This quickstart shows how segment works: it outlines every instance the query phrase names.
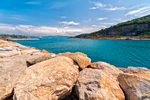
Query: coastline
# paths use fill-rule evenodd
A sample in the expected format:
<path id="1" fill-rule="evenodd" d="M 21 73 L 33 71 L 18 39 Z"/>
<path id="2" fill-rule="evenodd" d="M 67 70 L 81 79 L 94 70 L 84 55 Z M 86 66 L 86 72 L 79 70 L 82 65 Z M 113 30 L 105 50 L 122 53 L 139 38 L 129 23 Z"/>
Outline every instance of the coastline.
<path id="1" fill-rule="evenodd" d="M 11 41 L 15 41 L 20 40 L 18 41 L 23 40 L 40 40 L 36 38 L 5 38 L 2 40 Z"/>
<path id="2" fill-rule="evenodd" d="M 130 38 L 126 37 L 122 37 L 120 38 L 67 38 L 70 39 L 95 39 L 108 40 L 150 40 L 150 38 Z"/>

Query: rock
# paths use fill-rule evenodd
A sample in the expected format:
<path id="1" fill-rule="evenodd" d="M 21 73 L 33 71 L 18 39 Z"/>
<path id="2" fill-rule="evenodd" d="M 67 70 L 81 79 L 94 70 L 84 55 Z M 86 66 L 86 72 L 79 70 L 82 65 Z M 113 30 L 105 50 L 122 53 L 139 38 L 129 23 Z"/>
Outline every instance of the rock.
<path id="1" fill-rule="evenodd" d="M 44 49 L 40 52 L 43 53 L 50 53 L 46 50 Z"/>
<path id="2" fill-rule="evenodd" d="M 16 50 L 20 49 L 18 50 L 22 49 L 21 50 L 29 49 L 30 47 L 25 46 L 18 43 L 5 41 L 0 41 L 0 48 L 7 48 L 8 49 L 9 47 L 9 50 L 11 46 L 11 49 L 15 50 L 13 49 L 16 48 Z M 12 47 L 13 47 L 13 48 L 12 49 Z"/>
<path id="3" fill-rule="evenodd" d="M 40 52 L 40 50 L 32 49 L 25 49 L 27 50 L 22 50 L 21 53 L 24 54 L 31 54 Z"/>
<path id="4" fill-rule="evenodd" d="M 126 73 L 139 74 L 141 74 L 150 75 L 150 70 L 146 69 L 148 68 L 140 67 L 129 67 L 126 69 Z"/>
<path id="5" fill-rule="evenodd" d="M 38 54 L 33 54 L 32 56 L 27 59 L 27 62 L 32 65 L 38 63 L 42 61 L 47 60 L 51 58 L 53 58 L 50 54 L 46 53 L 36 53 Z"/>
<path id="6" fill-rule="evenodd" d="M 68 52 L 64 53 L 59 53 L 58 56 L 64 56 L 68 57 L 72 59 L 75 57 L 73 56 L 78 56 L 79 55 L 85 57 L 87 57 L 87 55 L 83 53 L 79 52 L 73 53 Z"/>
<path id="7" fill-rule="evenodd" d="M 117 68 L 123 72 L 126 72 L 126 69 L 128 68 Z"/>
<path id="8" fill-rule="evenodd" d="M 14 85 L 17 81 L 17 80 L 25 69 L 27 68 L 27 64 L 26 62 L 27 58 L 31 55 L 20 55 L 16 56 L 7 58 L 0 59 L 0 100 L 4 100 L 10 96 L 12 95 L 12 91 L 14 87 Z"/>
<path id="9" fill-rule="evenodd" d="M 75 88 L 76 87 L 73 87 L 72 92 L 67 96 L 63 99 L 61 100 L 79 100 L 79 99 L 76 93 Z"/>
<path id="10" fill-rule="evenodd" d="M 32 47 L 31 49 L 40 50 L 38 48 Z"/>
<path id="11" fill-rule="evenodd" d="M 15 47 L 20 46 L 24 46 L 18 43 L 5 41 L 1 41 L 3 42 L 0 42 L 0 47 L 8 47 L 12 46 Z"/>
<path id="12" fill-rule="evenodd" d="M 58 56 L 54 53 L 50 53 L 50 54 L 52 58 L 56 57 Z"/>
<path id="13" fill-rule="evenodd" d="M 125 100 L 124 94 L 120 87 L 119 86 L 118 82 L 115 80 L 114 75 L 113 77 L 110 73 L 100 70 L 88 68 L 85 68 L 85 69 L 81 71 L 76 85 L 76 90 L 79 97 L 79 100 Z"/>
<path id="14" fill-rule="evenodd" d="M 124 73 L 116 67 L 107 63 L 103 62 L 95 62 L 91 64 L 87 67 L 89 67 L 95 69 L 99 69 L 105 71 L 106 71 L 112 74 L 113 76 L 118 77 L 119 74 L 122 73 Z"/>
<path id="15" fill-rule="evenodd" d="M 9 47 L 4 47 L 0 48 L 0 51 L 11 51 L 16 50 L 20 51 L 20 49 L 16 47 L 11 46 Z"/>
<path id="16" fill-rule="evenodd" d="M 38 63 L 27 68 L 21 76 L 18 81 L 14 89 L 14 100 L 58 100 L 58 99 L 60 100 L 64 98 L 71 93 L 72 88 L 74 85 L 77 79 L 79 74 L 78 67 L 77 65 L 74 65 L 74 63 L 70 58 L 64 57 L 57 57 L 52 59 L 51 59 Z"/>
<path id="17" fill-rule="evenodd" d="M 87 57 L 87 55 L 83 53 L 79 52 L 75 52 L 77 53 L 72 53 L 77 56 L 78 55 L 85 57 Z"/>
<path id="18" fill-rule="evenodd" d="M 22 52 L 15 50 L 11 51 L 0 51 L 0 58 L 10 57 L 14 56 L 22 54 L 20 53 Z"/>
<path id="19" fill-rule="evenodd" d="M 67 52 L 65 53 L 59 53 L 58 56 L 64 56 L 68 57 L 72 59 L 79 65 L 81 69 L 83 69 L 88 66 L 91 62 L 91 59 L 87 57 L 87 55 L 83 53 L 78 52 L 74 53 Z"/>
<path id="20" fill-rule="evenodd" d="M 123 73 L 125 74 L 121 74 L 118 76 L 118 80 L 119 82 L 121 87 L 125 93 L 126 97 L 127 100 L 150 100 L 150 75 L 138 74 L 133 74 Z"/>
<path id="21" fill-rule="evenodd" d="M 76 63 L 77 61 L 77 63 L 80 67 L 82 69 L 86 68 L 87 66 L 91 64 L 91 59 L 87 57 L 85 57 L 78 55 L 79 56 L 75 56 L 73 59 Z"/>

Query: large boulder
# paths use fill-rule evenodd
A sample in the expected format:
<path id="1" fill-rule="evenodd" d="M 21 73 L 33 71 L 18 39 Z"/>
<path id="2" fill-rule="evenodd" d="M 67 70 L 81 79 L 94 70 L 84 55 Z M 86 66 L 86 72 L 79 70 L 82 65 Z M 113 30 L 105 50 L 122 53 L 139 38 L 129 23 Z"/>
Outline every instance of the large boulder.
<path id="1" fill-rule="evenodd" d="M 150 75 L 138 74 L 133 74 L 123 73 L 125 74 L 121 74 L 118 76 L 118 80 L 120 84 L 120 85 L 125 93 L 126 97 L 127 100 L 150 100 Z"/>
<path id="2" fill-rule="evenodd" d="M 17 47 L 9 46 L 11 47 L 2 47 L 1 46 L 0 51 L 10 51 L 17 50 L 21 50 Z"/>
<path id="3" fill-rule="evenodd" d="M 136 74 L 141 74 L 150 75 L 150 70 L 146 68 L 142 67 L 128 67 L 125 72 L 127 73 Z"/>
<path id="4" fill-rule="evenodd" d="M 46 50 L 44 49 L 40 51 L 43 53 L 50 53 Z"/>
<path id="5" fill-rule="evenodd" d="M 125 73 L 127 68 L 117 68 L 120 70 Z"/>
<path id="6" fill-rule="evenodd" d="M 123 92 L 119 86 L 119 83 L 115 80 L 114 75 L 113 77 L 110 73 L 100 70 L 88 68 L 85 68 L 85 69 L 81 71 L 76 85 L 76 90 L 79 97 L 79 100 L 125 100 L 125 97 Z"/>
<path id="7" fill-rule="evenodd" d="M 87 55 L 83 53 L 79 52 L 72 53 L 68 52 L 64 53 L 59 53 L 58 56 L 66 56 L 72 59 L 75 57 L 73 56 L 78 56 L 79 55 L 85 57 L 87 57 Z"/>
<path id="8" fill-rule="evenodd" d="M 116 67 L 105 62 L 95 62 L 91 64 L 88 66 L 90 68 L 97 69 L 101 70 L 106 71 L 112 74 L 113 76 L 118 77 L 119 74 L 122 73 L 124 73 Z"/>
<path id="9" fill-rule="evenodd" d="M 72 88 L 74 85 L 79 75 L 79 74 L 78 66 L 73 64 L 75 63 L 69 58 L 65 57 L 57 57 L 52 59 L 51 59 L 38 63 L 27 68 L 21 76 L 18 81 L 14 89 L 14 100 L 52 100 L 63 99 L 63 98 L 71 93 Z"/>
<path id="10" fill-rule="evenodd" d="M 32 65 L 40 62 L 46 60 L 53 58 L 54 57 L 50 55 L 52 54 L 46 53 L 36 53 L 34 54 L 30 57 L 27 59 L 27 62 Z"/>
<path id="11" fill-rule="evenodd" d="M 15 50 L 11 51 L 0 51 L 0 58 L 10 57 L 14 56 L 22 54 L 20 53 L 22 52 Z"/>
<path id="12" fill-rule="evenodd" d="M 74 53 L 67 52 L 65 53 L 59 53 L 58 56 L 65 56 L 70 58 L 76 62 L 79 66 L 82 70 L 83 69 L 86 68 L 90 63 L 91 65 L 91 59 L 87 57 L 87 55 L 83 53 L 78 52 Z"/>
<path id="13" fill-rule="evenodd" d="M 23 72 L 27 67 L 28 66 L 26 62 L 26 61 L 30 55 L 20 55 L 12 57 L 11 57 L 0 59 L 0 100 L 4 100 L 10 96 L 12 95 L 12 90 L 13 92 L 14 85 L 17 81 L 17 80 Z"/>
<path id="14" fill-rule="evenodd" d="M 18 43 L 5 41 L 0 41 L 0 47 L 11 47 L 9 46 L 18 47 L 23 47 L 27 48 L 27 47 L 22 45 Z"/>
<path id="15" fill-rule="evenodd" d="M 0 40 L 0 51 L 3 51 L 1 50 L 6 51 L 19 50 L 23 50 L 30 49 L 30 47 L 25 46 L 18 43 L 5 41 L 4 40 Z"/>
<path id="16" fill-rule="evenodd" d="M 26 50 L 22 50 L 21 53 L 24 54 L 31 54 L 36 53 L 40 53 L 40 50 L 32 49 L 24 49 Z"/>
<path id="17" fill-rule="evenodd" d="M 86 68 L 90 63 L 91 65 L 91 59 L 87 57 L 85 57 L 78 55 L 80 56 L 76 56 L 72 59 L 76 62 L 77 62 L 77 63 L 80 67 L 82 69 Z"/>

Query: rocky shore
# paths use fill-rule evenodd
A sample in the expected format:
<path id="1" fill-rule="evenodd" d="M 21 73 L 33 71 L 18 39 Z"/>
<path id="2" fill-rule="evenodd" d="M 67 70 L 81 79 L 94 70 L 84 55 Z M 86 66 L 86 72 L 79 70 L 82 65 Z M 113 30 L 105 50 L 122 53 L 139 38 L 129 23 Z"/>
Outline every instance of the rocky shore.
<path id="1" fill-rule="evenodd" d="M 16 38 L 18 39 L 14 38 L 10 38 L 12 39 L 6 39 L 8 40 L 12 40 L 10 41 L 14 40 L 16 41 L 19 40 L 38 40 L 40 39 L 32 38 Z"/>
<path id="2" fill-rule="evenodd" d="M 20 40 L 18 41 L 23 40 L 38 40 L 40 39 L 32 38 L 3 38 L 3 40 L 10 41 L 15 41 Z"/>
<path id="3" fill-rule="evenodd" d="M 14 42 L 10 42 L 2 40 L 0 40 L 0 100 L 150 100 L 150 72 L 147 68 L 139 67 L 118 68 L 105 62 L 97 62 L 91 63 L 91 59 L 87 57 L 87 55 L 83 53 L 78 52 L 74 53 L 67 52 L 65 53 L 61 53 L 57 54 L 51 53 L 45 50 L 39 50 L 33 47 L 28 47 Z"/>

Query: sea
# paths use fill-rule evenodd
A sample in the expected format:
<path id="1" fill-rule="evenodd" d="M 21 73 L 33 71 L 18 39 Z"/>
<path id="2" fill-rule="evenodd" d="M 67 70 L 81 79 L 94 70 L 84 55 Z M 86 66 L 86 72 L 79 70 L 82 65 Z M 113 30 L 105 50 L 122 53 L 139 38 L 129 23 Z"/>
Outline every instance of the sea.
<path id="1" fill-rule="evenodd" d="M 32 40 L 18 41 L 13 41 L 27 46 L 34 47 L 35 47 L 41 50 L 44 49 L 50 52 L 50 53 L 54 53 L 58 54 L 59 53 L 70 52 L 74 53 L 75 52 L 81 52 L 87 54 L 88 57 L 91 58 L 92 62 L 96 62 L 100 61 L 109 63 L 117 67 L 126 68 L 129 66 L 138 67 L 145 67 L 149 69 L 150 69 L 150 40 L 110 40 L 92 39 L 67 39 L 55 38 L 51 38 L 49 39 Z"/>

